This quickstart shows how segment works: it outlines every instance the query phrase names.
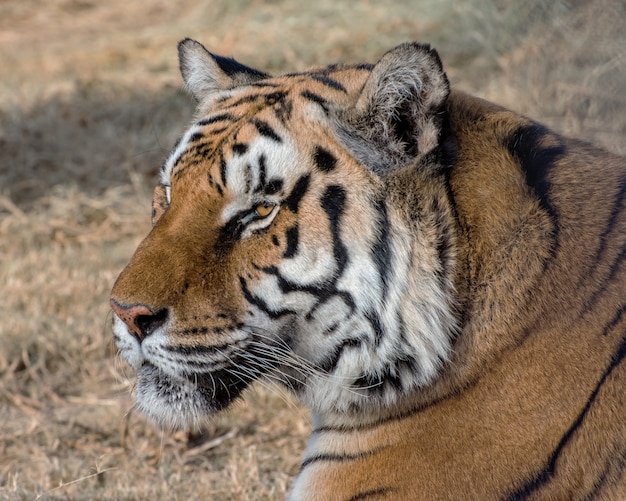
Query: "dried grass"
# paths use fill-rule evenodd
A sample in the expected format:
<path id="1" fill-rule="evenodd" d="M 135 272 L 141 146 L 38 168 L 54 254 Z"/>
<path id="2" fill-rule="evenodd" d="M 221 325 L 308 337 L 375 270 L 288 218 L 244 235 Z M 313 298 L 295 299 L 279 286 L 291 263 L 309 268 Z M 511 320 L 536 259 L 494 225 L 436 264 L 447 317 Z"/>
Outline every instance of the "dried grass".
<path id="1" fill-rule="evenodd" d="M 430 42 L 439 49 L 454 84 L 543 120 L 562 131 L 598 142 L 617 152 L 626 152 L 625 47 L 626 6 L 619 0 L 553 2 L 470 1 L 460 6 L 450 1 L 351 2 L 239 1 L 147 0 L 143 2 L 78 0 L 25 0 L 0 4 L 0 315 L 0 500 L 145 499 L 283 499 L 295 472 L 309 427 L 309 415 L 286 395 L 257 386 L 233 410 L 217 418 L 202 436 L 167 435 L 131 411 L 132 376 L 112 347 L 107 297 L 112 283 L 149 227 L 149 191 L 161 160 L 191 116 L 193 105 L 179 90 L 175 43 L 185 36 L 196 37 L 212 49 L 268 70 L 295 69 L 338 61 L 374 61 L 386 49 L 410 38 Z"/>

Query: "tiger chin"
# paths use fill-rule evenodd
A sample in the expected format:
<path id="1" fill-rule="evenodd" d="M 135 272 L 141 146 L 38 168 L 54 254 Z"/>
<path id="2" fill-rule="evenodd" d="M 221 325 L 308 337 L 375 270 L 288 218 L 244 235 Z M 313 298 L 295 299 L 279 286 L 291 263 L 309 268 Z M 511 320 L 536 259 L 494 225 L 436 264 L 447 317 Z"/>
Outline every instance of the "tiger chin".
<path id="1" fill-rule="evenodd" d="M 165 427 L 192 427 L 234 402 L 251 383 L 261 377 L 287 386 L 312 410 L 314 426 L 290 500 L 545 499 L 626 499 L 626 210 L 626 160 L 581 141 L 564 138 L 530 119 L 451 89 L 437 53 L 427 45 L 408 42 L 389 51 L 376 64 L 336 65 L 274 76 L 211 53 L 190 38 L 179 43 L 180 69 L 187 88 L 198 103 L 196 118 L 164 162 L 153 200 L 153 227 L 115 283 L 111 296 L 116 346 L 138 375 L 135 393 L 138 408 Z"/>

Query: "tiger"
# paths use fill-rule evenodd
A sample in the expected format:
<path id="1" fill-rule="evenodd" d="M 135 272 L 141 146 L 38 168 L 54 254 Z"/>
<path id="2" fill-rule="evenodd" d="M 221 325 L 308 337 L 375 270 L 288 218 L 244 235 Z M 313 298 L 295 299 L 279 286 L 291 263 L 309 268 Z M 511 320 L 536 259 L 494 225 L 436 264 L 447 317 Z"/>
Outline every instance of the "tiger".
<path id="1" fill-rule="evenodd" d="M 179 63 L 185 86 L 197 103 L 196 115 L 163 164 L 153 200 L 152 228 L 115 282 L 111 295 L 114 339 L 121 354 L 136 372 L 135 407 L 163 427 L 194 429 L 241 397 L 244 390 L 259 379 L 284 385 L 311 411 L 312 429 L 289 494 L 290 501 L 425 500 L 626 500 L 626 160 L 581 140 L 567 138 L 524 116 L 451 87 L 438 54 L 429 44 L 407 42 L 388 51 L 374 64 L 338 64 L 275 76 L 211 52 L 198 42 L 187 38 L 179 43 Z"/>

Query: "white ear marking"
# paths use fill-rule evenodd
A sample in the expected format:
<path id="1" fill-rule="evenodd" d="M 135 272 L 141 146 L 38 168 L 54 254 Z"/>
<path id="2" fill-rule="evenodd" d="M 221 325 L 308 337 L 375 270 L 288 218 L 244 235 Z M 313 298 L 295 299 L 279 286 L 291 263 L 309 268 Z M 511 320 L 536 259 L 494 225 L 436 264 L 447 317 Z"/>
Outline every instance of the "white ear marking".
<path id="1" fill-rule="evenodd" d="M 178 43 L 178 49 L 180 70 L 188 90 L 198 103 L 218 91 L 253 82 L 268 76 L 267 74 L 239 63 L 233 59 L 213 54 L 197 41 L 187 38 Z"/>
<path id="2" fill-rule="evenodd" d="M 437 53 L 427 45 L 407 42 L 387 52 L 374 67 L 364 86 L 354 107 L 339 117 L 341 134 L 346 145 L 363 164 L 378 174 L 384 174 L 424 156 L 438 144 L 437 138 L 441 128 L 441 117 L 439 113 L 449 94 L 449 84 Z"/>

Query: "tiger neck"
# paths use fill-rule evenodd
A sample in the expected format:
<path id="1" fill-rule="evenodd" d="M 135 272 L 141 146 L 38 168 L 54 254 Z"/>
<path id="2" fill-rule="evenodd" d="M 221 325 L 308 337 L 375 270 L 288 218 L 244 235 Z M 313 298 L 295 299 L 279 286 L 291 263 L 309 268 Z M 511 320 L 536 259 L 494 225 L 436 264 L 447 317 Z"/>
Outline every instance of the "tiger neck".
<path id="1" fill-rule="evenodd" d="M 441 397 L 443 393 L 433 384 L 447 369 L 455 339 L 462 326 L 465 290 L 463 254 L 458 251 L 461 239 L 453 202 L 444 171 L 426 171 L 413 166 L 388 177 L 384 188 L 388 194 L 385 200 L 385 209 L 388 222 L 388 245 L 383 250 L 388 256 L 387 267 L 390 271 L 375 318 L 371 310 L 357 308 L 352 323 L 336 334 L 338 338 L 347 338 L 349 331 L 358 332 L 372 328 L 374 335 L 369 343 L 359 347 L 349 344 L 340 345 L 336 352 L 342 354 L 340 367 L 331 378 L 314 378 L 309 381 L 301 400 L 312 409 L 316 427 L 366 426 L 377 421 L 402 415 Z"/>

